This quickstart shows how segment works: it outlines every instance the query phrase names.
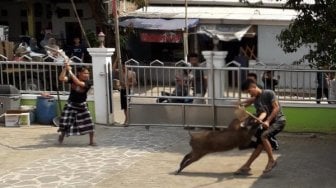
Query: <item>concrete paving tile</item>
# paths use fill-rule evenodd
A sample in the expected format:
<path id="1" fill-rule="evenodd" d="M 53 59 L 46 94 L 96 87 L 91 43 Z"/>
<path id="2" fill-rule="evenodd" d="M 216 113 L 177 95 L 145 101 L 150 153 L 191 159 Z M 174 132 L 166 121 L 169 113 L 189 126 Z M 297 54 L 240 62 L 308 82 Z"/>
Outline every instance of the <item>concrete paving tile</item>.
<path id="1" fill-rule="evenodd" d="M 280 137 L 282 147 L 287 149 L 278 151 L 275 156 L 279 159 L 280 165 L 273 171 L 276 175 L 271 178 L 264 180 L 260 178 L 266 160 L 265 155 L 261 156 L 253 167 L 253 175 L 247 179 L 234 177 L 232 173 L 247 159 L 251 151 L 242 152 L 238 151 L 228 152 L 210 155 L 189 167 L 179 176 L 173 175 L 183 155 L 190 151 L 188 133 L 181 128 L 170 128 L 162 127 L 152 128 L 148 131 L 143 127 L 117 128 L 113 127 L 97 126 L 96 132 L 98 147 L 87 147 L 88 136 L 68 137 L 62 146 L 54 145 L 57 139 L 56 127 L 35 127 L 31 129 L 27 128 L 23 129 L 19 128 L 12 129 L 0 128 L 0 136 L 6 138 L 0 141 L 0 156 L 5 162 L 0 164 L 0 187 L 17 187 L 21 186 L 34 187 L 81 187 L 142 187 L 147 188 L 160 187 L 184 187 L 235 187 L 264 188 L 282 184 L 278 183 L 284 181 L 296 185 L 300 185 L 290 179 L 289 175 L 299 170 L 299 174 L 310 177 L 309 182 L 318 181 L 326 182 L 320 187 L 327 187 L 335 183 L 334 178 L 329 178 L 336 174 L 334 153 L 332 148 L 335 144 L 335 139 L 307 140 L 303 145 L 298 145 L 301 138 L 297 139 Z M 310 167 L 318 171 L 319 165 L 323 166 L 325 178 L 317 177 L 313 178 L 315 171 L 300 171 L 302 166 Z M 310 186 L 301 179 L 297 179 L 300 184 Z M 300 148 L 310 155 L 304 155 L 299 152 Z M 329 154 L 318 155 L 321 151 L 329 151 Z M 310 152 L 314 147 L 318 152 Z M 35 186 L 28 183 L 35 181 Z M 313 161 L 308 164 L 307 161 Z M 296 155 L 300 155 L 299 159 Z"/>
<path id="2" fill-rule="evenodd" d="M 58 182 L 60 179 L 55 172 L 55 175 L 53 175 L 41 176 L 37 178 L 38 181 L 43 184 L 48 183 Z"/>

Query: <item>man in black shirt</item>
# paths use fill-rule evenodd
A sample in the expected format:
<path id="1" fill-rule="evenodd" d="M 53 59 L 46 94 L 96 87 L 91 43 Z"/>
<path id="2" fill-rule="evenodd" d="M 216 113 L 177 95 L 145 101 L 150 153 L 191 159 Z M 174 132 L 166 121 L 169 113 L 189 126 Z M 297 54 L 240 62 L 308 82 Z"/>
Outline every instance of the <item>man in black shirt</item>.
<path id="1" fill-rule="evenodd" d="M 80 135 L 89 134 L 90 141 L 89 145 L 94 146 L 96 145 L 94 138 L 94 126 L 92 118 L 88 109 L 86 101 L 87 97 L 87 93 L 92 85 L 92 81 L 89 80 L 90 76 L 89 68 L 83 67 L 79 67 L 76 75 L 71 71 L 71 67 L 67 61 L 64 67 L 61 73 L 60 72 L 59 80 L 63 82 L 67 82 L 71 85 L 71 89 L 68 101 L 63 110 L 61 115 L 59 127 L 58 132 L 61 133 L 58 140 L 60 144 L 62 144 L 65 136 Z"/>
<path id="2" fill-rule="evenodd" d="M 75 37 L 73 41 L 74 41 L 74 44 L 71 49 L 71 57 L 78 57 L 76 58 L 72 58 L 72 61 L 80 63 L 81 62 L 83 62 L 86 49 L 80 42 L 80 38 L 79 37 Z"/>

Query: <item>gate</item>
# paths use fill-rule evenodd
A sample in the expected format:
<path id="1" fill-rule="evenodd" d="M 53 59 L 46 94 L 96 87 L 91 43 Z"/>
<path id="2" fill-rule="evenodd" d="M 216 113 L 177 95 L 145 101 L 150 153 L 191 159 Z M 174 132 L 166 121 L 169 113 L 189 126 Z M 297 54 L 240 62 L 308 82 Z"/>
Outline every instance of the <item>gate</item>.
<path id="1" fill-rule="evenodd" d="M 249 97 L 247 94 L 243 94 L 240 89 L 241 82 L 247 77 L 247 74 L 252 72 L 258 75 L 258 83 L 262 85 L 264 73 L 271 71 L 274 77 L 278 79 L 278 84 L 274 86 L 274 90 L 282 106 L 312 107 L 316 107 L 317 75 L 321 73 L 328 75 L 335 74 L 335 70 L 323 70 L 311 69 L 309 65 L 302 65 L 266 64 L 262 63 L 252 64 L 248 67 L 241 67 L 239 63 L 233 61 L 227 64 L 224 63 L 225 56 L 225 52 L 202 52 L 207 62 L 202 66 L 196 67 L 192 67 L 183 61 L 172 63 L 164 63 L 158 60 L 153 61 L 147 66 L 142 66 L 136 61 L 132 59 L 126 62 L 126 67 L 137 74 L 138 84 L 131 89 L 131 93 L 127 93 L 128 101 L 129 125 L 168 126 L 218 127 L 227 126 L 235 116 L 234 111 L 236 102 Z M 202 71 L 207 77 L 207 93 L 203 96 L 193 95 L 194 86 L 187 84 L 183 85 L 187 90 L 187 95 L 180 96 L 175 93 L 169 96 L 162 96 L 163 93 L 174 93 L 177 83 L 176 77 L 186 71 L 189 74 L 194 71 Z M 336 105 L 328 105 L 328 103 L 336 103 L 335 98 L 327 98 L 318 99 L 327 105 L 322 107 L 334 108 Z M 203 104 L 187 103 L 182 101 L 187 101 L 193 99 L 200 99 L 206 102 Z M 158 103 L 159 98 L 167 99 L 167 103 Z M 196 78 L 190 77 L 189 81 Z"/>
<path id="2" fill-rule="evenodd" d="M 164 63 L 158 60 L 149 63 L 149 66 L 140 66 L 138 61 L 132 59 L 126 62 L 126 68 L 135 72 L 137 76 L 138 84 L 132 88 L 130 93 L 127 93 L 128 101 L 129 125 L 138 126 L 136 125 L 159 126 L 181 126 L 204 127 L 216 127 L 227 126 L 230 121 L 235 117 L 233 108 L 235 108 L 235 101 L 239 100 L 240 94 L 240 78 L 238 81 L 238 85 L 230 87 L 230 92 L 224 92 L 226 86 L 221 84 L 228 75 L 228 70 L 238 74 L 238 78 L 240 74 L 240 67 L 228 67 L 224 70 L 217 68 L 216 63 L 224 67 L 224 58 L 220 58 L 214 59 L 215 53 L 210 54 L 204 54 L 209 56 L 206 63 L 198 67 L 192 67 L 183 61 L 172 63 Z M 182 86 L 187 92 L 182 96 L 173 91 L 177 89 L 182 74 L 188 73 L 185 79 L 183 76 Z M 197 87 L 202 87 L 207 84 L 207 92 L 204 96 L 193 95 L 193 90 L 197 90 Z M 197 72 L 201 72 L 208 81 L 197 85 L 191 83 L 196 83 L 196 76 Z M 204 103 L 199 104 L 187 102 L 193 100 L 204 101 Z M 163 98 L 168 101 L 163 104 L 158 101 Z M 224 57 L 225 53 L 221 54 L 217 54 Z M 172 94 L 163 96 L 164 93 Z"/>

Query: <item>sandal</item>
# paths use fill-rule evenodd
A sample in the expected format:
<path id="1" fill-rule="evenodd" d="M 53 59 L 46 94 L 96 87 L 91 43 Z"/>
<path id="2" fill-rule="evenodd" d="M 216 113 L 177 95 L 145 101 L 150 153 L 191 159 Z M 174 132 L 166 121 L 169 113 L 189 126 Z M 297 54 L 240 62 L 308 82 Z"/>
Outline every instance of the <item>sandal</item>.
<path id="1" fill-rule="evenodd" d="M 270 164 L 271 163 L 268 163 L 264 171 L 263 172 L 264 174 L 272 171 L 273 168 L 276 167 L 277 163 L 277 161 L 274 161 L 274 162 Z"/>
<path id="2" fill-rule="evenodd" d="M 234 175 L 250 175 L 251 173 L 250 174 L 251 168 L 244 168 L 242 167 L 240 168 L 236 171 L 235 170 Z"/>

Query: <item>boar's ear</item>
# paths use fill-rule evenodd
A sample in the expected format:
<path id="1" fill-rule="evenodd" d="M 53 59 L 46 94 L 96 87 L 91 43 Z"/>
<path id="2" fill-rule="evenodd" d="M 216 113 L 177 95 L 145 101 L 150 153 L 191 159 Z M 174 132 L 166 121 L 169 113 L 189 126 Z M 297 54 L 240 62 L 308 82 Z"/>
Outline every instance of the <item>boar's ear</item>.
<path id="1" fill-rule="evenodd" d="M 234 111 L 235 116 L 240 120 L 238 121 L 242 121 L 241 122 L 245 120 L 245 119 L 249 117 L 249 116 L 246 112 L 244 108 L 240 106 L 238 106 Z"/>

